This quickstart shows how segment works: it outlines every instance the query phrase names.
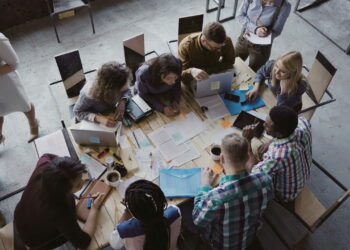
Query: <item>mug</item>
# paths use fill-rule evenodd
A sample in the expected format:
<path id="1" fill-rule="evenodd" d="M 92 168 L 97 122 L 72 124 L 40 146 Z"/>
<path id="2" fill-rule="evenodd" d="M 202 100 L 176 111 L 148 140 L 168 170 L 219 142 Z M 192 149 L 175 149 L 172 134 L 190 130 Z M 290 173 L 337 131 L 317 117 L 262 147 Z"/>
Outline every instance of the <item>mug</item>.
<path id="1" fill-rule="evenodd" d="M 109 185 L 116 188 L 119 186 L 122 181 L 121 179 L 121 175 L 118 171 L 114 170 L 110 171 L 108 171 L 106 176 L 106 180 Z"/>
<path id="2" fill-rule="evenodd" d="M 218 161 L 220 159 L 221 149 L 220 145 L 215 144 L 211 146 L 210 153 L 211 156 L 214 161 Z"/>

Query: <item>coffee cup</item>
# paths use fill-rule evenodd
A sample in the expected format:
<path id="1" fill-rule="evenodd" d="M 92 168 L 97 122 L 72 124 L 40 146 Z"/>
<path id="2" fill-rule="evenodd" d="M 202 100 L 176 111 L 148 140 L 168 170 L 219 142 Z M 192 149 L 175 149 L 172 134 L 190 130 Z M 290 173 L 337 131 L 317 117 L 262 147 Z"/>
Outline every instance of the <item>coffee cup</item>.
<path id="1" fill-rule="evenodd" d="M 116 188 L 119 186 L 122 181 L 121 179 L 121 175 L 118 171 L 114 170 L 113 171 L 109 171 L 106 176 L 106 180 L 109 185 Z"/>
<path id="2" fill-rule="evenodd" d="M 210 150 L 210 154 L 212 158 L 214 161 L 218 161 L 220 159 L 221 149 L 220 145 L 215 145 L 217 144 L 213 145 L 212 145 Z"/>

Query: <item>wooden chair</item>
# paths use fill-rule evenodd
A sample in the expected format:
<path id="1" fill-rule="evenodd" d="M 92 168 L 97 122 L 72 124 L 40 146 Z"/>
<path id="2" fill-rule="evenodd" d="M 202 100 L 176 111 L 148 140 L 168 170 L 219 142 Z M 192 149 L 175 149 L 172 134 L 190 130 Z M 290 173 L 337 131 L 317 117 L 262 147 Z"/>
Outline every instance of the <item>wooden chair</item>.
<path id="1" fill-rule="evenodd" d="M 214 4 L 218 7 L 211 8 L 209 7 L 210 5 L 211 0 L 206 0 L 206 13 L 209 13 L 217 10 L 217 22 L 221 22 L 219 23 L 225 22 L 231 20 L 235 18 L 237 8 L 238 0 L 234 0 L 233 12 L 232 15 L 222 19 L 220 19 L 221 11 L 221 9 L 225 7 L 225 0 L 213 0 Z"/>
<path id="2" fill-rule="evenodd" d="M 183 39 L 189 35 L 194 33 L 201 32 L 203 27 L 203 22 L 204 14 L 199 14 L 201 15 L 197 15 L 184 17 L 179 18 L 178 29 L 178 39 L 176 40 L 171 40 L 167 42 L 168 47 L 170 51 L 173 55 L 177 55 L 177 48 Z M 173 42 L 178 44 L 176 46 L 172 46 Z"/>
<path id="3" fill-rule="evenodd" d="M 125 64 L 131 69 L 133 77 L 134 81 L 133 79 L 132 85 L 135 81 L 135 73 L 139 67 L 144 61 L 145 63 L 146 56 L 153 54 L 157 55 L 158 57 L 158 53 L 154 50 L 147 53 L 145 53 L 144 36 L 143 32 L 142 34 L 137 35 L 123 41 Z"/>
<path id="4" fill-rule="evenodd" d="M 0 229 L 0 249 L 9 250 L 14 250 L 14 236 L 13 227 L 13 223 L 9 223 Z"/>
<path id="5" fill-rule="evenodd" d="M 327 89 L 329 85 L 337 70 L 327 59 L 320 51 L 318 51 L 314 62 L 310 70 L 305 66 L 303 67 L 309 72 L 307 78 L 309 85 L 307 92 L 302 96 L 302 100 L 303 104 L 302 109 L 299 113 L 302 116 L 310 120 L 315 112 L 316 108 L 330 103 L 336 100 L 331 93 Z M 325 93 L 329 96 L 330 99 L 322 102 L 321 101 Z"/>
<path id="6" fill-rule="evenodd" d="M 84 2 L 83 0 L 46 0 L 47 5 L 50 16 L 51 19 L 53 24 L 56 36 L 58 43 L 60 43 L 60 40 L 57 31 L 56 23 L 55 22 L 55 18 L 60 15 L 68 12 L 83 8 L 88 8 L 89 13 L 92 27 L 93 33 L 95 33 L 95 31 L 92 13 L 90 4 L 90 0 L 85 0 L 88 2 Z"/>

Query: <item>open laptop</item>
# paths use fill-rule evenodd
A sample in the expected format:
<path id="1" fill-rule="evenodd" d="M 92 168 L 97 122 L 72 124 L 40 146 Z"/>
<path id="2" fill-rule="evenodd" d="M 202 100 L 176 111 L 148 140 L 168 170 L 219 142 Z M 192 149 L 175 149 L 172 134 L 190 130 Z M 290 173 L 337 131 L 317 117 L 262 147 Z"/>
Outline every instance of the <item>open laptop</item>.
<path id="1" fill-rule="evenodd" d="M 70 129 L 73 137 L 76 143 L 80 145 L 93 146 L 101 146 L 112 147 L 116 147 L 117 145 L 116 135 L 115 132 L 98 130 L 78 129 Z"/>
<path id="2" fill-rule="evenodd" d="M 232 83 L 234 79 L 234 72 L 233 70 L 225 72 L 221 73 L 215 74 L 210 75 L 208 79 L 201 81 L 199 81 L 193 85 L 193 92 L 195 97 L 197 98 L 219 94 L 223 93 L 230 92 L 232 87 Z"/>

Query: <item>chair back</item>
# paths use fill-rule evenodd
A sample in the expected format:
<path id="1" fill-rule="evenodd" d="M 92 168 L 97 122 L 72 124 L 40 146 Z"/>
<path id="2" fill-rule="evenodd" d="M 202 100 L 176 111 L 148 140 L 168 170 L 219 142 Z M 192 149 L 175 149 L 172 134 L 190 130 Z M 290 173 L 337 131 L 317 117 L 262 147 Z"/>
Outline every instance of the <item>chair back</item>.
<path id="1" fill-rule="evenodd" d="M 80 55 L 78 50 L 74 50 L 60 55 L 55 56 L 55 58 L 66 92 L 69 99 L 70 104 L 74 104 L 77 100 L 79 96 L 81 90 L 85 84 L 86 80 L 81 62 Z"/>
<path id="2" fill-rule="evenodd" d="M 197 15 L 184 17 L 179 18 L 178 35 L 178 44 L 180 44 L 183 39 L 189 35 L 197 32 L 201 32 L 203 27 L 203 19 L 204 15 L 203 14 L 199 14 L 201 15 Z"/>
<path id="3" fill-rule="evenodd" d="M 144 37 L 143 33 L 130 38 L 123 41 L 124 52 L 125 62 L 127 66 L 131 69 L 133 76 L 134 81 L 135 79 L 135 73 L 139 67 L 144 61 L 145 63 L 145 56 Z"/>

